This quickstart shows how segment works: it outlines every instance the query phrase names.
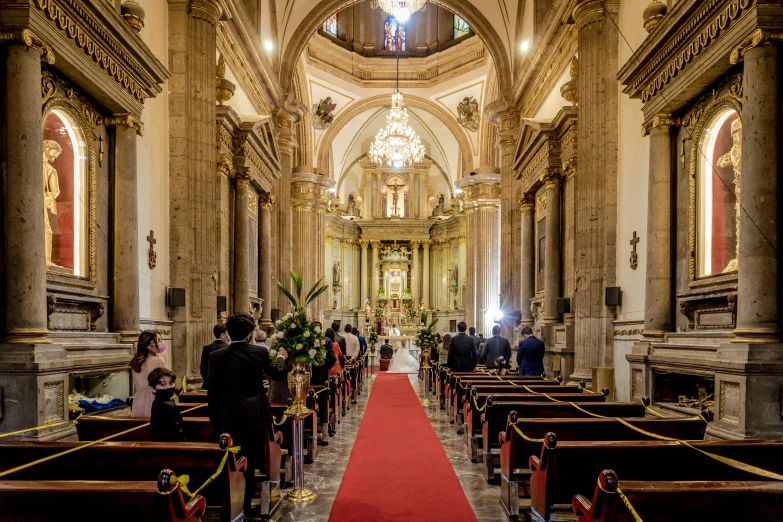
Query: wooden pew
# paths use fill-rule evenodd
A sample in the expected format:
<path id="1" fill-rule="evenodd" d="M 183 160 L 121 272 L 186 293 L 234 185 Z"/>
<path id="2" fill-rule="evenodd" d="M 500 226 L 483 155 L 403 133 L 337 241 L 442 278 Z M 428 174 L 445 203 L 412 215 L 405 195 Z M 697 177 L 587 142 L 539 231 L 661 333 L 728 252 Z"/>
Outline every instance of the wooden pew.
<path id="1" fill-rule="evenodd" d="M 574 496 L 581 492 L 588 492 L 595 486 L 595 478 L 604 469 L 611 469 L 628 480 L 663 481 L 669 480 L 692 481 L 721 480 L 758 480 L 762 477 L 727 465 L 679 443 L 655 440 L 635 441 L 559 441 L 555 433 L 548 433 L 542 445 L 540 456 L 533 455 L 529 456 L 529 466 L 532 471 L 530 479 L 530 497 L 532 508 L 544 519 L 550 519 L 554 513 L 553 505 L 570 505 Z M 696 448 L 740 461 L 779 474 L 783 473 L 783 441 L 760 440 L 708 441 L 698 441 L 690 442 Z M 525 456 L 517 454 L 518 459 L 523 460 Z M 503 474 L 509 473 L 509 469 L 504 469 Z M 510 498 L 511 503 L 517 499 Z"/>
<path id="2" fill-rule="evenodd" d="M 200 494 L 186 502 L 182 492 L 175 485 L 176 475 L 170 470 L 164 470 L 159 473 L 157 480 L 131 481 L 69 480 L 32 480 L 26 481 L 6 480 L 0 481 L 0 519 L 4 521 L 25 522 L 49 522 L 57 520 L 110 520 L 118 522 L 158 521 L 163 522 L 200 522 L 206 507 L 205 499 Z M 159 493 L 174 490 L 171 494 L 165 495 Z"/>
<path id="3" fill-rule="evenodd" d="M 774 521 L 783 520 L 783 481 L 619 481 L 617 476 L 612 470 L 604 470 L 599 476 L 591 501 L 581 495 L 576 495 L 571 503 L 578 522 L 633 522 L 633 517 L 617 493 L 618 486 L 644 522 L 673 522 L 678 521 L 701 522 Z"/>
<path id="4" fill-rule="evenodd" d="M 503 380 L 498 380 L 496 376 L 492 376 L 480 373 L 457 373 L 453 372 L 448 374 L 445 384 L 445 399 L 449 416 L 455 415 L 460 410 L 453 411 L 454 394 L 466 389 L 473 383 L 485 385 L 497 384 L 502 385 L 513 382 L 523 385 L 536 384 L 557 385 L 561 383 L 554 381 L 545 381 L 542 377 L 536 376 L 521 376 L 515 375 L 502 377 Z"/>
<path id="5" fill-rule="evenodd" d="M 482 414 L 488 407 L 495 408 L 505 408 L 505 417 L 513 410 L 515 405 L 530 403 L 539 404 L 545 402 L 554 403 L 543 397 L 525 392 L 521 393 L 496 394 L 478 393 L 474 388 L 471 400 L 466 400 L 464 410 L 465 423 L 464 428 L 469 457 L 475 462 L 480 456 L 479 450 L 483 448 L 483 418 Z M 575 394 L 547 394 L 552 398 L 566 403 L 570 401 L 582 405 L 586 403 L 603 403 L 606 399 L 602 394 Z M 551 415 L 533 415 L 535 416 L 549 416 Z M 480 411 L 475 407 L 479 404 Z M 556 415 L 566 417 L 571 415 Z M 587 407 L 588 411 L 594 411 Z"/>
<path id="6" fill-rule="evenodd" d="M 527 393 L 537 394 L 566 393 L 581 393 L 582 390 L 577 386 L 572 386 L 553 384 L 541 384 L 546 381 L 539 381 L 523 385 L 533 391 L 531 392 L 520 386 L 515 386 L 509 383 L 497 383 L 487 384 L 471 382 L 464 387 L 459 383 L 452 398 L 453 421 L 459 425 L 458 431 L 462 432 L 462 423 L 464 425 L 463 408 L 469 393 L 472 393 L 471 389 L 476 389 L 477 393 L 484 393 L 494 395 L 500 393 L 518 393 L 522 394 Z"/>
<path id="7" fill-rule="evenodd" d="M 41 481 L 96 480 L 113 482 L 128 481 L 143 481 L 156 475 L 162 468 L 175 469 L 178 475 L 189 475 L 191 491 L 202 484 L 218 469 L 227 449 L 233 446 L 230 435 L 222 434 L 218 444 L 203 443 L 117 442 L 99 443 L 16 472 L 7 477 L 14 481 Z M 223 472 L 201 492 L 209 504 L 219 508 L 223 522 L 230 522 L 242 514 L 245 490 L 244 472 L 248 461 L 229 452 Z M 87 442 L 52 442 L 12 441 L 0 443 L 0 460 L 3 464 L 3 469 L 9 469 L 65 451 L 84 446 Z"/>
<path id="8" fill-rule="evenodd" d="M 269 516 L 279 506 L 281 483 L 280 470 L 282 458 L 281 447 L 283 440 L 282 434 L 275 433 L 271 426 L 264 441 L 267 445 L 263 466 L 260 470 L 259 485 L 261 493 L 261 516 Z M 77 425 L 77 433 L 80 441 L 95 441 L 149 422 L 149 418 L 137 417 L 118 417 L 84 416 L 79 421 Z M 213 442 L 219 439 L 207 417 L 184 417 L 183 428 L 186 440 L 193 442 Z M 114 438 L 111 442 L 134 441 L 151 441 L 151 428 L 147 426 Z M 206 412 L 206 407 L 198 409 Z"/>
<path id="9" fill-rule="evenodd" d="M 527 470 L 528 456 L 540 453 L 541 442 L 529 441 L 520 436 L 511 424 L 516 423 L 517 428 L 530 439 L 543 439 L 550 432 L 556 433 L 559 441 L 625 441 L 650 440 L 651 438 L 624 425 L 613 418 L 554 418 L 550 419 L 536 418 L 523 419 L 518 417 L 514 411 L 508 415 L 508 426 L 496 436 L 500 443 L 501 498 L 504 505 L 512 507 L 516 504 L 508 499 L 518 499 L 519 494 L 517 488 L 520 481 L 516 469 Z M 703 440 L 707 422 L 698 418 L 669 418 L 661 419 L 641 417 L 639 418 L 624 418 L 627 422 L 645 431 L 655 434 L 683 440 Z M 484 462 L 488 481 L 495 478 L 495 455 L 490 452 L 484 452 Z"/>

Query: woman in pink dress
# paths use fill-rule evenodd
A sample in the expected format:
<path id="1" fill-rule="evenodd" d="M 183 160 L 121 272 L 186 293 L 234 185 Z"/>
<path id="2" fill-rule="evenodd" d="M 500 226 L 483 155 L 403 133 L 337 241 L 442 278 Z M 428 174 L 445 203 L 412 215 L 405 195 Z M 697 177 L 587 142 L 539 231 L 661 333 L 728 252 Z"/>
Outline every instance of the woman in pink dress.
<path id="1" fill-rule="evenodd" d="M 138 339 L 136 352 L 130 363 L 133 378 L 134 390 L 134 396 L 132 406 L 132 416 L 137 417 L 149 417 L 154 399 L 154 393 L 148 382 L 148 375 L 156 368 L 167 367 L 166 359 L 160 354 L 165 351 L 166 347 L 160 336 L 156 331 L 146 330 L 141 333 Z"/>

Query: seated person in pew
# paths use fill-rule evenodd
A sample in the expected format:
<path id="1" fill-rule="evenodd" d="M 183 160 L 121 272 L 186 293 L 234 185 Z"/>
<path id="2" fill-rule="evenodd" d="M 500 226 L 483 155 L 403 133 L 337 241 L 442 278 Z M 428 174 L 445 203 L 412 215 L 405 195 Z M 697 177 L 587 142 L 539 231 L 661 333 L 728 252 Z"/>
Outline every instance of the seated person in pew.
<path id="1" fill-rule="evenodd" d="M 174 401 L 176 375 L 166 368 L 156 368 L 148 375 L 148 382 L 155 396 L 151 411 L 150 424 L 152 435 L 152 440 L 158 442 L 186 442 L 183 430 L 183 419 Z"/>
<path id="2" fill-rule="evenodd" d="M 255 470 L 264 461 L 266 446 L 263 441 L 272 422 L 272 415 L 263 380 L 264 374 L 273 380 L 282 380 L 286 374 L 285 361 L 288 355 L 284 348 L 278 348 L 276 362 L 271 361 L 270 350 L 251 344 L 256 326 L 253 317 L 247 314 L 236 314 L 229 317 L 226 323 L 229 335 L 233 341 L 230 345 L 211 354 L 209 362 L 209 375 L 208 406 L 209 416 L 216 433 L 230 433 L 236 445 L 241 446 L 241 454 L 248 458 L 249 464 L 245 473 L 246 484 L 245 513 L 249 512 L 256 487 Z"/>

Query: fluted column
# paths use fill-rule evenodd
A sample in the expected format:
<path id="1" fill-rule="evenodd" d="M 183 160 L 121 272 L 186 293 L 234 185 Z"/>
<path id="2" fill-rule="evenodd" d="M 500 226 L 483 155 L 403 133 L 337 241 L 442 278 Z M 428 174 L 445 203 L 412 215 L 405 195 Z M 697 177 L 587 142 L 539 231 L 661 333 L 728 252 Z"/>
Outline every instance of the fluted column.
<path id="1" fill-rule="evenodd" d="M 3 106 L 6 137 L 4 150 L 0 152 L 5 155 L 5 220 L 4 252 L 5 256 L 5 322 L 4 343 L 48 343 L 46 281 L 43 181 L 42 172 L 43 146 L 41 96 L 41 50 L 24 41 L 23 34 L 19 34 L 19 40 L 6 46 L 5 87 Z"/>
<path id="2" fill-rule="evenodd" d="M 749 38 L 750 47 L 742 50 L 740 56 L 744 57 L 742 121 L 742 156 L 740 190 L 740 200 L 743 210 L 740 214 L 739 264 L 736 335 L 735 342 L 753 343 L 780 342 L 778 255 L 778 197 L 778 178 L 781 166 L 780 151 L 774 144 L 780 143 L 781 125 L 778 112 L 774 110 L 781 102 L 779 90 L 780 46 L 766 31 L 758 30 Z M 777 41 L 783 40 L 783 34 L 777 34 Z"/>
<path id="3" fill-rule="evenodd" d="M 430 247 L 432 243 L 429 239 L 422 242 L 423 252 L 423 266 L 422 289 L 422 298 L 425 308 L 430 309 L 430 288 L 431 284 L 430 279 Z"/>
<path id="4" fill-rule="evenodd" d="M 476 252 L 481 242 L 478 240 L 476 224 L 477 220 L 477 210 L 473 202 L 466 202 L 465 206 L 466 236 L 472 239 L 466 246 L 466 253 L 465 276 L 466 280 L 465 297 L 466 322 L 469 325 L 476 325 L 476 320 L 477 287 L 476 280 Z"/>
<path id="5" fill-rule="evenodd" d="M 292 226 L 292 270 L 296 273 L 301 272 L 303 276 L 303 288 L 307 291 L 320 279 L 324 277 L 325 255 L 325 232 L 324 215 L 326 207 L 327 190 L 337 183 L 324 176 L 303 172 L 298 172 L 293 176 L 291 186 Z M 323 306 L 322 300 L 319 299 L 308 307 L 309 313 L 315 317 L 319 317 Z"/>
<path id="6" fill-rule="evenodd" d="M 534 322 L 530 306 L 530 302 L 535 295 L 535 244 L 534 213 L 535 201 L 532 195 L 527 195 L 519 201 L 521 217 L 521 232 L 520 245 L 521 255 L 520 286 L 521 326 L 532 326 Z"/>
<path id="7" fill-rule="evenodd" d="M 272 326 L 271 315 L 272 293 L 273 284 L 272 275 L 272 259 L 273 251 L 271 230 L 272 232 L 272 214 L 275 197 L 267 193 L 262 193 L 259 199 L 260 203 L 260 212 L 259 221 L 260 225 L 259 244 L 260 271 L 259 284 L 259 290 L 262 301 L 261 327 L 266 329 Z"/>
<path id="8" fill-rule="evenodd" d="M 669 114 L 662 114 L 654 117 L 651 123 L 648 189 L 648 204 L 645 288 L 645 304 L 643 341 L 661 341 L 666 332 L 672 331 L 673 327 L 673 287 L 672 283 L 673 273 L 672 251 L 673 245 L 672 214 L 672 188 L 673 172 L 672 127 L 675 123 Z"/>
<path id="9" fill-rule="evenodd" d="M 234 228 L 234 243 L 233 247 L 234 257 L 233 284 L 234 288 L 233 299 L 233 313 L 248 313 L 250 308 L 250 251 L 249 208 L 250 182 L 249 175 L 242 173 L 237 173 L 234 179 L 235 189 Z"/>
<path id="10" fill-rule="evenodd" d="M 374 306 L 377 302 L 377 297 L 379 285 L 378 273 L 380 268 L 379 263 L 379 257 L 380 241 L 376 240 L 370 241 L 372 252 L 371 267 L 368 276 L 369 276 L 371 296 L 370 297 L 371 302 Z"/>
<path id="11" fill-rule="evenodd" d="M 543 317 L 543 323 L 548 324 L 560 323 L 560 319 L 557 309 L 557 300 L 560 296 L 561 290 L 561 239 L 560 235 L 561 225 L 561 177 L 557 174 L 548 174 L 545 180 L 547 191 L 547 214 L 545 248 L 545 291 Z"/>
<path id="12" fill-rule="evenodd" d="M 612 319 L 614 314 L 604 304 L 605 287 L 616 286 L 617 175 L 618 167 L 618 89 L 606 87 L 608 81 L 614 82 L 618 67 L 619 30 L 610 17 L 617 18 L 620 1 L 580 0 L 574 10 L 573 17 L 578 33 L 579 63 L 578 88 L 579 92 L 577 156 L 580 172 L 576 179 L 575 273 L 580 274 L 575 299 L 575 371 L 571 379 L 591 381 L 592 367 L 613 367 Z"/>
<path id="13" fill-rule="evenodd" d="M 411 241 L 412 258 L 411 279 L 411 287 L 412 301 L 418 307 L 420 292 L 419 288 L 421 279 L 419 259 L 419 251 L 421 243 L 420 241 Z"/>
<path id="14" fill-rule="evenodd" d="M 361 281 L 360 258 L 359 246 L 357 240 L 352 240 L 351 251 L 353 258 L 352 267 L 353 265 L 352 294 L 352 308 L 355 310 L 363 310 L 363 305 L 361 291 Z"/>
<path id="15" fill-rule="evenodd" d="M 370 298 L 369 291 L 368 255 L 368 248 L 369 240 L 360 240 L 359 243 L 361 252 L 360 263 L 360 268 L 357 272 L 361 282 L 360 295 L 362 307 L 366 299 Z M 372 304 L 372 299 L 369 300 Z"/>
<path id="16" fill-rule="evenodd" d="M 217 162 L 215 85 L 216 71 L 216 27 L 222 12 L 219 0 L 168 0 L 168 35 L 171 78 L 169 82 L 169 142 L 170 286 L 185 288 L 186 306 L 172 309 L 172 350 L 169 359 L 175 372 L 190 379 L 199 379 L 200 347 L 213 342 L 211 329 L 217 316 L 216 305 L 217 287 L 215 279 L 219 274 L 219 215 L 213 208 L 219 196 L 220 179 L 214 174 Z"/>
<path id="17" fill-rule="evenodd" d="M 463 233 L 458 236 L 458 246 L 459 258 L 457 262 L 458 270 L 458 277 L 457 281 L 458 287 L 458 308 L 465 308 L 465 296 L 464 294 L 465 290 L 464 286 L 461 282 L 466 276 L 466 259 L 467 255 L 466 242 L 466 237 Z"/>

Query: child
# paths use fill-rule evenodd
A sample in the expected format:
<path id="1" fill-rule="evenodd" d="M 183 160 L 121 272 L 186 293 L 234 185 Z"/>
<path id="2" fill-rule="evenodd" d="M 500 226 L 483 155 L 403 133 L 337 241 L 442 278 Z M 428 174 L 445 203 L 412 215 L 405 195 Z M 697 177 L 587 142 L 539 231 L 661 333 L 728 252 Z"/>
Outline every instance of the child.
<path id="1" fill-rule="evenodd" d="M 165 367 L 152 370 L 148 377 L 148 382 L 155 396 L 151 411 L 150 421 L 153 441 L 168 442 L 186 442 L 183 431 L 183 419 L 173 399 L 176 375 Z"/>

